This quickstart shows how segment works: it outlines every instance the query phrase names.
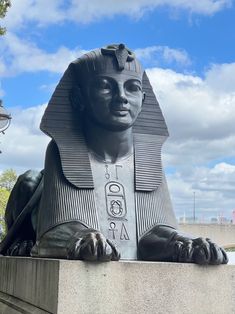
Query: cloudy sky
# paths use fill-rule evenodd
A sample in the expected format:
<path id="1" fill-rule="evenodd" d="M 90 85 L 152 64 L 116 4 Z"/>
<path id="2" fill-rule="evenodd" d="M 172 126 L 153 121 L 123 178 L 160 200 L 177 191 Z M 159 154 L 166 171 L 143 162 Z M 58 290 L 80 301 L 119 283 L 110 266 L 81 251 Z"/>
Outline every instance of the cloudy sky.
<path id="1" fill-rule="evenodd" d="M 235 57 L 235 4 L 233 0 L 202 0 L 198 1 L 180 0 L 63 0 L 12 0 L 12 6 L 5 20 L 1 21 L 8 30 L 7 35 L 0 39 L 0 96 L 13 118 L 11 126 L 4 136 L 0 134 L 0 171 L 9 168 L 15 169 L 20 173 L 30 168 L 39 169 L 43 167 L 45 149 L 49 139 L 39 131 L 40 119 L 53 90 L 69 63 L 86 51 L 112 43 L 123 42 L 136 53 L 147 71 L 168 125 L 170 136 L 164 147 L 163 158 L 173 204 L 178 217 L 183 215 L 192 216 L 194 191 L 196 198 L 196 215 L 201 220 L 223 215 L 231 219 L 231 213 L 235 206 Z"/>

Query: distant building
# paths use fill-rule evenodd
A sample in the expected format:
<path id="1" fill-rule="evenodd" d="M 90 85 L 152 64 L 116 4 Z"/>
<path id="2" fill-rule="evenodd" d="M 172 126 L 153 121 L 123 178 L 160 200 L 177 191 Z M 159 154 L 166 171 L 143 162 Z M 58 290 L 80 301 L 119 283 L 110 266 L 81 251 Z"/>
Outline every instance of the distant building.
<path id="1" fill-rule="evenodd" d="M 212 224 L 218 224 L 218 218 L 214 217 L 212 217 L 210 221 Z"/>
<path id="2" fill-rule="evenodd" d="M 233 220 L 230 218 L 226 217 L 222 215 L 218 215 L 218 217 L 203 217 L 205 216 L 199 217 L 195 217 L 195 221 L 193 216 L 183 216 L 177 217 L 179 223 L 182 224 L 221 224 L 235 224 L 235 209 L 233 212 Z"/>
<path id="3" fill-rule="evenodd" d="M 235 224 L 235 210 L 233 210 L 232 215 L 232 223 Z"/>
<path id="4" fill-rule="evenodd" d="M 178 223 L 198 223 L 199 221 L 197 217 L 196 216 L 194 220 L 194 217 L 190 217 L 182 216 L 184 217 L 179 217 L 178 221 L 180 222 Z"/>
<path id="5" fill-rule="evenodd" d="M 226 224 L 230 223 L 230 220 L 227 218 L 223 216 L 219 216 L 218 223 L 221 224 Z"/>

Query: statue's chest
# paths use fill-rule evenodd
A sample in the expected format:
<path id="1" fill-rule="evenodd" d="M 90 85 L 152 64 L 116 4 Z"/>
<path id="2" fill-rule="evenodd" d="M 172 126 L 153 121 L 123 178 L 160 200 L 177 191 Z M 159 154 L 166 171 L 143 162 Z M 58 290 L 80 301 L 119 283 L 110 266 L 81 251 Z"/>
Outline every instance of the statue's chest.
<path id="1" fill-rule="evenodd" d="M 106 163 L 96 160 L 93 156 L 90 157 L 94 183 L 95 200 L 97 207 L 100 230 L 104 235 L 107 238 L 115 242 L 121 253 L 121 259 L 136 259 L 137 257 L 136 215 L 134 193 L 134 168 L 133 155 L 125 159 L 120 160 L 116 163 Z"/>

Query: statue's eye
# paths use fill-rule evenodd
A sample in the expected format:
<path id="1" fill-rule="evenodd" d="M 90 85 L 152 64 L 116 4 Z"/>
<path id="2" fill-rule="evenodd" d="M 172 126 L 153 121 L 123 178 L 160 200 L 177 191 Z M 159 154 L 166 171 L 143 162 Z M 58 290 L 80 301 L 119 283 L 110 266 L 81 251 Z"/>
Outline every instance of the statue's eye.
<path id="1" fill-rule="evenodd" d="M 130 92 L 138 92 L 142 90 L 142 87 L 140 82 L 138 81 L 131 80 L 127 82 L 126 83 L 126 90 Z"/>
<path id="2" fill-rule="evenodd" d="M 97 80 L 97 82 L 95 84 L 96 89 L 101 92 L 104 93 L 110 93 L 112 89 L 112 86 L 108 80 L 104 79 L 100 80 Z"/>

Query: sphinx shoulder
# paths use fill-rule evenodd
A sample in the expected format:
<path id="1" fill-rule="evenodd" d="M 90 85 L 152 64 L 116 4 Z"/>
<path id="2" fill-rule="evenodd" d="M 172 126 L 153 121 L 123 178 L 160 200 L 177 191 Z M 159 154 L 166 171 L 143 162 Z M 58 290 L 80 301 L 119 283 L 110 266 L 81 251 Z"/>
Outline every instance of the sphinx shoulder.
<path id="1" fill-rule="evenodd" d="M 24 173 L 18 177 L 17 181 L 12 191 L 6 208 L 5 217 L 8 231 L 9 230 L 11 226 L 12 226 L 19 215 L 20 215 L 24 208 L 32 197 L 40 182 L 43 176 L 43 171 L 28 170 Z"/>

